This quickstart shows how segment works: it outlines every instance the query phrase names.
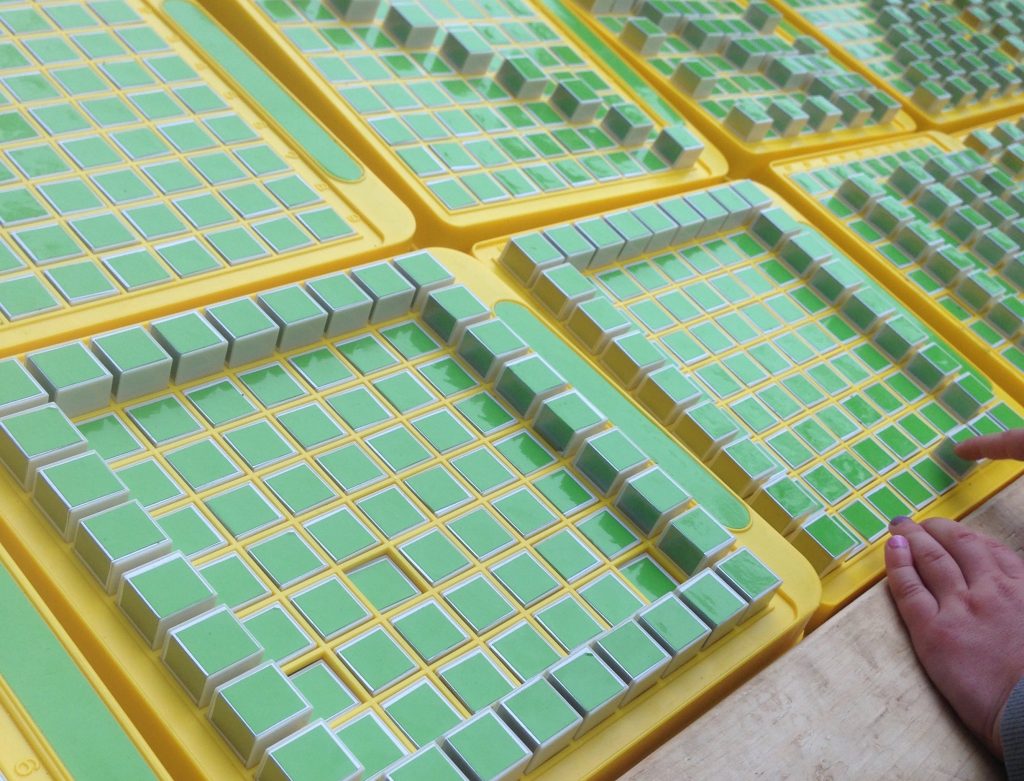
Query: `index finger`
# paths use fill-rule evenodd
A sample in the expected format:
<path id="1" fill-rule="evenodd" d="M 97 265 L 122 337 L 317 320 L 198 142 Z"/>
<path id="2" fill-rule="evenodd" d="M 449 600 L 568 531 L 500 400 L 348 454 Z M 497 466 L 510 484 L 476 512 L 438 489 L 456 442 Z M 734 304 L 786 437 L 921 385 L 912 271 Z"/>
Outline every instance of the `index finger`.
<path id="1" fill-rule="evenodd" d="M 1016 429 L 993 434 L 973 437 L 958 443 L 955 447 L 955 454 L 964 460 L 976 460 L 981 458 L 1000 459 L 1013 459 L 1024 460 L 1024 429 Z"/>
<path id="2" fill-rule="evenodd" d="M 885 562 L 889 587 L 897 608 L 912 634 L 920 626 L 934 615 L 938 609 L 937 600 L 924 584 L 915 566 L 912 552 L 905 537 L 897 535 L 889 538 L 885 548 Z"/>

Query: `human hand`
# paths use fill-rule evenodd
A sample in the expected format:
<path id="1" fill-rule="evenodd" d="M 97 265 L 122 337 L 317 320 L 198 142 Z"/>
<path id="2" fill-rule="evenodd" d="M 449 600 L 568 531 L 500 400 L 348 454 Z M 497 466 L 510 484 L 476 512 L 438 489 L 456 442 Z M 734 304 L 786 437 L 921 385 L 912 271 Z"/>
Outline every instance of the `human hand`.
<path id="1" fill-rule="evenodd" d="M 1024 673 L 1024 561 L 1015 552 L 988 536 L 944 518 L 931 518 L 919 525 L 906 518 L 896 518 L 890 528 L 892 536 L 886 545 L 885 556 L 889 587 L 923 669 L 968 728 L 999 757 L 1003 755 L 999 729 L 1001 714 L 1012 690 Z"/>
<path id="2" fill-rule="evenodd" d="M 965 440 L 957 444 L 954 449 L 957 456 L 965 460 L 977 460 L 981 458 L 998 459 L 1011 459 L 1024 460 L 1024 429 L 1016 429 L 988 435 L 976 436 Z"/>

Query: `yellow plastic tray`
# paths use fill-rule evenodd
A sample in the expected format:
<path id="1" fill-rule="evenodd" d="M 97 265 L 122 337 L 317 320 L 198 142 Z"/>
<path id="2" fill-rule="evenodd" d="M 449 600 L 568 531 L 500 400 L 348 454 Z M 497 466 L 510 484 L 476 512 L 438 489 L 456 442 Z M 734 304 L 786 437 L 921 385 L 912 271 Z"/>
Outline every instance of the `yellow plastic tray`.
<path id="1" fill-rule="evenodd" d="M 904 366 L 877 352 L 883 361 L 870 371 L 861 366 L 862 378 L 844 381 L 845 388 L 816 391 L 820 398 L 812 403 L 800 402 L 794 391 L 783 391 L 791 412 L 769 414 L 765 424 L 757 422 L 762 413 L 752 408 L 751 400 L 766 389 L 775 395 L 781 387 L 775 379 L 805 376 L 800 369 L 813 360 L 814 347 L 804 358 L 791 357 L 789 369 L 759 369 L 761 376 L 744 387 L 742 378 L 732 377 L 730 390 L 716 394 L 713 383 L 720 381 L 722 367 L 742 366 L 758 347 L 765 344 L 786 352 L 777 337 L 790 338 L 798 329 L 780 319 L 791 310 L 801 327 L 839 318 L 837 309 L 818 296 L 814 316 L 791 301 L 793 309 L 782 310 L 774 319 L 778 330 L 759 333 L 748 323 L 751 335 L 745 343 L 702 348 L 697 342 L 698 330 L 726 324 L 726 317 L 735 317 L 742 307 L 764 304 L 766 300 L 810 289 L 809 283 L 789 272 L 774 281 L 757 270 L 775 274 L 785 270 L 780 257 L 755 240 L 748 251 L 740 248 L 754 236 L 749 222 L 704 237 L 633 254 L 625 260 L 615 260 L 595 268 L 583 268 L 583 281 L 572 282 L 576 296 L 586 283 L 597 289 L 597 299 L 603 296 L 628 320 L 611 333 L 594 326 L 597 309 L 582 317 L 581 298 L 576 298 L 555 314 L 563 300 L 552 292 L 559 284 L 542 281 L 543 275 L 566 265 L 566 260 L 548 260 L 528 291 L 518 275 L 524 265 L 511 272 L 503 257 L 521 258 L 519 251 L 505 255 L 509 237 L 482 243 L 474 249 L 476 256 L 489 263 L 504 281 L 530 295 L 553 328 L 573 341 L 600 369 L 671 430 L 683 444 L 706 459 L 713 471 L 756 508 L 763 507 L 766 498 L 734 460 L 721 457 L 723 444 L 749 438 L 782 465 L 782 471 L 816 499 L 828 516 L 848 518 L 843 512 L 856 502 L 871 509 L 880 524 L 868 535 L 848 522 L 845 527 L 857 543 L 837 561 L 821 560 L 823 598 L 811 625 L 821 622 L 878 579 L 882 573 L 886 514 L 961 516 L 1023 471 L 1019 464 L 988 462 L 943 491 L 929 490 L 929 500 L 915 508 L 909 498 L 898 493 L 890 479 L 921 456 L 927 455 L 944 442 L 937 425 L 932 430 L 933 443 L 902 458 L 889 455 L 897 463 L 885 477 L 853 447 L 888 427 L 906 412 L 919 413 L 923 406 L 937 403 L 933 394 L 919 390 L 920 396 L 890 413 L 859 394 L 866 386 L 901 373 Z M 787 462 L 780 449 L 773 453 L 768 441 L 780 434 L 790 438 L 822 410 L 856 395 L 874 411 L 875 422 L 859 422 L 849 407 L 845 417 L 857 428 L 844 439 L 829 434 L 831 441 L 815 454 L 811 440 L 804 439 L 802 445 L 810 458 L 801 464 L 798 457 Z M 662 369 L 671 374 L 678 369 L 696 385 L 710 405 L 729 414 L 740 431 L 736 439 L 715 440 L 695 425 L 659 384 L 648 377 Z M 700 312 L 691 299 L 687 321 L 663 311 L 657 316 L 650 307 L 656 296 L 677 296 L 680 291 L 694 291 L 709 280 L 746 284 L 742 297 L 712 314 Z M 865 481 L 855 488 L 844 482 L 845 496 L 832 500 L 816 492 L 806 476 L 834 459 L 837 453 L 845 458 L 852 457 L 867 469 Z M 901 316 L 916 321 L 913 315 L 902 309 L 835 247 L 831 251 L 846 274 L 879 294 Z M 831 346 L 818 353 L 830 360 L 854 355 L 854 350 L 871 345 L 867 337 L 846 325 L 848 341 L 842 344 L 833 337 Z M 789 203 L 773 193 L 760 189 L 766 199 L 760 208 L 795 219 L 801 228 L 815 232 Z M 879 490 L 888 491 L 899 500 L 889 513 L 867 499 Z M 993 400 L 986 408 L 1002 403 L 1019 416 L 1020 404 L 995 387 Z M 809 550 L 799 528 L 782 529 L 801 550 Z M 989 387 L 989 383 L 959 354 L 954 361 Z M 625 335 L 637 334 L 637 340 L 622 346 L 616 341 Z M 654 324 L 656 316 L 664 319 L 659 327 L 642 325 L 641 314 Z M 668 343 L 677 336 L 676 349 L 687 352 L 697 345 L 696 353 L 676 352 Z M 770 409 L 766 396 L 758 396 L 760 410 Z M 685 272 L 678 268 L 679 259 L 693 260 Z M 675 205 L 682 196 L 653 203 Z M 775 522 L 784 526 L 795 523 L 786 516 Z M 943 346 L 943 341 L 929 332 L 926 338 Z M 682 410 L 694 408 L 692 399 L 682 403 Z M 664 306 L 685 306 L 678 298 Z M 656 265 L 666 269 L 666 276 L 656 271 Z M 814 557 L 821 556 L 817 548 L 810 548 Z M 525 234 L 527 244 L 536 234 Z M 678 264 L 671 273 L 667 264 Z M 721 253 L 717 260 L 710 251 Z"/>
<path id="2" fill-rule="evenodd" d="M 430 26 L 417 21 L 420 39 L 408 38 L 412 48 L 392 42 L 383 28 L 388 5 L 381 5 L 372 21 L 345 22 L 326 4 L 307 7 L 301 3 L 260 4 L 238 0 L 204 4 L 364 160 L 373 165 L 416 214 L 419 246 L 442 244 L 464 248 L 499 231 L 522 229 L 550 220 L 552 213 L 567 219 L 608 204 L 637 202 L 653 193 L 667 193 L 720 179 L 727 169 L 724 157 L 608 48 L 552 0 L 531 0 L 482 10 L 456 2 L 408 4 L 411 13 L 433 15 L 434 39 L 430 45 Z M 549 100 L 557 80 L 576 85 L 582 77 L 606 105 L 637 103 L 652 128 L 640 143 L 630 140 L 627 147 L 600 137 L 604 105 L 593 118 L 567 122 L 551 108 Z M 458 72 L 440 55 L 447 30 L 473 32 L 495 56 L 485 76 Z M 530 75 L 530 82 L 546 90 L 541 97 L 512 98 L 495 80 L 500 62 L 528 51 L 544 73 Z M 693 165 L 672 170 L 651 153 L 656 137 L 664 128 L 681 128 L 705 148 Z M 562 174 L 558 166 L 576 166 L 596 166 L 592 172 Z M 599 147 L 580 141 L 577 131 L 593 135 Z M 336 40 L 334 52 L 324 39 Z M 531 117 L 532 106 L 543 113 Z"/>
<path id="3" fill-rule="evenodd" d="M 1024 398 L 1024 351 L 1010 343 L 987 324 L 978 309 L 962 298 L 953 286 L 944 286 L 923 271 L 919 264 L 911 263 L 906 274 L 876 249 L 885 241 L 855 233 L 847 221 L 834 215 L 824 203 L 831 196 L 820 183 L 814 187 L 822 190 L 812 196 L 799 183 L 801 176 L 841 164 L 848 165 L 885 156 L 922 152 L 927 157 L 965 151 L 962 141 L 940 133 L 928 133 L 881 145 L 866 145 L 814 159 L 801 158 L 776 164 L 772 167 L 773 183 L 811 217 L 822 229 L 962 353 L 969 356 L 985 373 L 1017 399 Z M 976 272 L 993 280 L 999 277 L 999 271 L 981 268 Z M 961 318 L 956 317 L 943 303 L 960 306 Z M 879 184 L 886 177 L 876 174 Z"/>
<path id="4" fill-rule="evenodd" d="M 637 12 L 632 16 L 619 13 L 597 13 L 572 0 L 564 0 L 563 5 L 593 30 L 688 117 L 726 154 L 731 178 L 753 175 L 768 162 L 797 154 L 829 149 L 873 138 L 882 139 L 913 131 L 916 125 L 907 112 L 901 109 L 885 124 L 869 123 L 853 129 L 840 120 L 834 129 L 821 133 L 805 130 L 796 136 L 782 137 L 774 130 L 769 130 L 766 137 L 756 142 L 747 141 L 726 127 L 725 115 L 734 100 L 747 98 L 762 104 L 773 98 L 787 97 L 801 103 L 811 94 L 804 88 L 781 89 L 768 81 L 761 69 L 745 71 L 731 64 L 723 55 L 720 49 L 703 55 L 684 41 L 677 29 L 667 35 L 666 41 L 655 53 L 643 53 L 623 42 L 624 28 L 648 18 Z M 677 65 L 703 58 L 717 60 L 720 67 L 718 78 L 730 83 L 730 91 L 719 85 L 708 98 L 697 100 L 683 90 L 672 81 Z M 790 48 L 800 31 L 785 22 L 771 32 L 754 36 L 752 40 L 786 44 Z M 741 21 L 750 3 L 741 0 L 737 2 L 712 4 L 723 8 L 714 18 Z M 850 63 L 839 64 L 825 50 L 814 54 L 833 69 L 828 75 L 850 75 Z M 744 92 L 744 84 L 729 79 L 759 79 L 761 83 Z M 801 57 L 794 49 L 791 56 Z"/>
<path id="5" fill-rule="evenodd" d="M 1020 92 L 938 112 L 930 111 L 912 99 L 915 87 L 902 77 L 903 68 L 895 57 L 896 47 L 885 43 L 884 32 L 894 24 L 880 25 L 877 13 L 866 0 L 772 0 L 773 4 L 802 32 L 820 40 L 836 58 L 850 68 L 861 72 L 873 82 L 897 98 L 921 129 L 932 129 L 950 132 L 1016 112 L 1024 106 L 1024 99 Z M 952 15 L 954 21 L 965 26 L 973 36 L 979 34 L 977 26 L 963 10 Z M 995 50 L 1019 64 L 1019 54 L 997 44 Z M 940 37 L 923 36 L 912 42 L 923 46 L 936 40 L 946 42 Z M 837 14 L 834 24 L 826 21 L 831 13 Z M 972 76 L 969 69 L 963 75 Z"/>
<path id="6" fill-rule="evenodd" d="M 657 425 L 622 396 L 565 343 L 547 329 L 503 282 L 481 267 L 478 260 L 444 248 L 429 252 L 454 274 L 455 282 L 467 286 L 483 303 L 483 310 L 468 314 L 469 319 L 496 316 L 523 339 L 529 349 L 547 361 L 645 452 L 647 456 L 680 483 L 706 510 L 727 523 L 741 545 L 751 550 L 782 579 L 782 586 L 763 611 L 746 620 L 672 674 L 659 680 L 652 688 L 528 775 L 532 778 L 576 779 L 586 777 L 612 778 L 687 721 L 697 716 L 719 697 L 798 640 L 820 597 L 819 582 L 812 569 L 766 524 L 661 431 Z M 428 528 L 443 529 L 442 523 L 484 504 L 483 496 L 505 495 L 514 490 L 536 491 L 534 498 L 539 500 L 543 478 L 563 467 L 571 477 L 580 474 L 568 459 L 556 457 L 538 471 L 517 467 L 510 470 L 510 477 L 525 470 L 530 477 L 513 477 L 509 484 L 485 494 L 479 484 L 463 487 L 471 501 L 455 510 L 430 511 L 426 498 L 407 485 L 405 491 L 426 519 L 426 525 L 394 534 L 390 539 L 371 531 L 374 544 L 336 564 L 317 546 L 305 524 L 331 510 L 358 502 L 385 486 L 395 486 L 405 480 L 390 476 L 368 488 L 350 487 L 348 493 L 313 510 L 293 513 L 264 486 L 264 494 L 282 518 L 237 542 L 208 508 L 199 511 L 221 539 L 200 550 L 191 550 L 191 565 L 201 572 L 211 573 L 206 566 L 236 555 L 266 592 L 234 611 L 245 621 L 269 607 L 283 612 L 303 626 L 310 645 L 289 655 L 280 667 L 289 675 L 320 660 L 356 695 L 357 705 L 329 721 L 332 727 L 348 724 L 370 712 L 391 725 L 382 704 L 408 683 L 391 685 L 375 696 L 367 695 L 346 665 L 330 649 L 365 631 L 366 625 L 347 630 L 339 638 L 325 642 L 305 623 L 288 597 L 315 580 L 339 574 L 348 588 L 358 591 L 352 571 L 386 556 L 418 594 L 400 607 L 369 609 L 369 622 L 389 630 L 412 659 L 417 657 L 407 642 L 394 632 L 392 620 L 412 606 L 433 598 L 444 605 L 440 595 L 451 583 L 464 582 L 523 550 L 529 550 L 540 534 L 546 538 L 550 533 L 572 528 L 582 519 L 610 506 L 610 499 L 593 487 L 588 488 L 595 500 L 586 506 L 562 507 L 563 512 L 552 514 L 552 524 L 545 532 L 523 532 L 531 542 L 528 546 L 517 537 L 509 548 L 480 564 L 470 556 L 467 570 L 434 586 L 404 558 L 399 547 Z M 116 696 L 127 715 L 156 752 L 171 777 L 223 779 L 251 776 L 225 742 L 213 729 L 204 714 L 193 703 L 136 630 L 131 627 L 112 596 L 108 596 L 23 489 L 4 471 L 0 476 L 0 537 L 16 556 L 57 617 Z M 97 437 L 111 433 L 114 420 L 120 421 L 140 445 L 138 453 L 114 457 L 116 438 L 92 440 L 108 454 L 111 468 L 135 486 L 141 501 L 157 500 L 158 495 L 142 490 L 129 473 L 141 463 L 156 463 L 167 475 L 174 474 L 170 452 L 184 445 L 215 443 L 226 453 L 232 452 L 223 434 L 250 422 L 260 422 L 285 436 L 282 422 L 271 413 L 256 410 L 235 422 L 217 427 L 202 424 L 198 430 L 163 446 L 152 445 L 125 410 L 171 394 L 183 405 L 188 405 L 184 392 L 225 380 L 242 389 L 241 375 L 246 375 L 251 387 L 260 387 L 251 371 L 271 365 L 280 366 L 293 379 L 299 377 L 297 365 L 323 369 L 323 364 L 286 361 L 316 350 L 338 357 L 331 345 L 341 342 L 357 342 L 345 348 L 345 356 L 362 365 L 372 381 L 404 371 L 426 390 L 435 381 L 432 402 L 393 416 L 392 421 L 372 423 L 351 438 L 345 425 L 346 437 L 338 443 L 359 442 L 367 455 L 372 438 L 381 431 L 442 409 L 458 418 L 458 409 L 481 409 L 466 400 L 480 395 L 477 387 L 465 388 L 466 371 L 460 358 L 450 362 L 455 351 L 439 340 L 433 346 L 423 339 L 437 336 L 428 323 L 442 323 L 435 314 L 406 313 L 331 339 L 308 336 L 305 344 L 237 368 L 216 370 L 210 375 L 181 386 L 173 385 L 124 402 L 100 402 L 100 410 L 77 415 L 74 420 L 79 423 L 96 420 L 98 414 L 106 417 L 107 425 L 87 427 L 86 431 Z M 644 604 L 660 590 L 680 579 L 653 540 L 639 535 L 637 545 L 597 556 L 597 565 L 567 586 L 559 575 L 555 591 L 527 608 L 518 607 L 495 627 L 478 633 L 467 629 L 467 643 L 456 652 L 448 652 L 429 665 L 417 662 L 413 678 L 430 682 L 445 691 L 437 670 L 468 649 L 479 649 L 504 672 L 504 667 L 490 647 L 493 640 L 513 626 L 528 625 L 544 635 L 535 613 L 550 603 L 603 577 L 613 577 Z M 304 576 L 302 582 L 278 588 L 272 578 L 256 564 L 250 549 L 255 544 L 290 528 L 322 555 L 326 568 Z M 294 462 L 294 457 L 274 465 L 251 470 L 237 458 L 239 474 L 213 487 L 194 490 L 180 479 L 173 479 L 179 495 L 155 506 L 149 511 L 157 523 L 165 523 L 171 513 L 192 503 L 206 508 L 205 500 L 260 475 L 254 482 L 267 486 L 262 477 Z M 491 404 L 486 415 L 476 411 L 462 421 L 466 432 L 474 430 L 469 420 L 480 420 L 480 428 L 451 454 L 457 456 L 486 442 L 486 448 L 505 453 L 494 446 L 514 434 L 533 431 L 511 407 Z M 317 401 L 336 392 L 371 387 L 356 371 L 355 377 L 274 407 L 275 414 Z M 650 557 L 636 582 L 625 576 L 625 566 L 643 557 Z M 434 455 L 402 475 L 422 472 L 448 460 Z M 376 369 L 381 350 L 387 351 L 405 349 L 405 353 L 392 352 L 392 367 Z M 394 740 L 407 752 L 411 747 L 410 741 L 392 726 Z M 420 368 L 439 359 L 449 360 L 437 373 Z M 452 696 L 449 703 L 461 720 L 468 712 Z M 141 411 L 135 415 L 157 432 L 158 418 L 148 418 Z M 551 501 L 562 502 L 559 483 L 548 496 Z M 334 448 L 335 444 L 312 447 L 315 456 Z M 497 396 L 493 381 L 483 381 L 481 387 Z M 508 420 L 496 432 L 484 431 L 507 416 Z M 293 445 L 300 463 L 314 464 L 305 460 L 301 447 Z M 420 490 L 427 490 L 439 480 L 433 479 L 429 484 L 419 483 Z M 414 445 L 407 445 L 396 455 L 401 458 Z M 274 382 L 259 391 L 273 394 Z M 372 395 L 383 393 L 383 385 L 372 391 Z M 373 460 L 383 471 L 381 456 Z M 572 496 L 575 489 L 566 488 L 565 496 Z M 401 331 L 392 331 L 393 326 L 405 324 Z M 364 520 L 364 529 L 372 529 L 372 523 Z M 505 671 L 514 685 L 518 678 Z M 195 421 L 204 419 L 193 409 Z M 368 338 L 379 340 L 373 349 Z M 414 434 L 416 444 L 425 441 Z M 421 294 L 414 305 L 422 306 Z M 395 269 L 387 261 L 384 269 Z M 578 495 L 568 503 L 581 501 Z M 385 341 L 389 333 L 395 341 Z"/>
<path id="7" fill-rule="evenodd" d="M 0 547 L 0 610 L 5 636 L 4 647 L 0 654 L 0 774 L 8 779 L 30 778 L 34 781 L 70 781 L 74 779 L 142 779 L 162 776 L 166 773 L 110 693 L 6 551 Z"/>
<path id="8" fill-rule="evenodd" d="M 335 267 L 340 254 L 353 262 L 384 251 L 405 249 L 414 230 L 411 214 L 394 196 L 202 11 L 187 1 L 171 3 L 163 19 L 143 0 L 128 0 L 127 5 L 89 11 L 85 4 L 55 7 L 39 1 L 3 12 L 16 36 L 7 44 L 12 65 L 6 67 L 2 184 L 4 234 L 0 265 L 0 356 L 71 336 L 84 329 L 115 325 Z"/>

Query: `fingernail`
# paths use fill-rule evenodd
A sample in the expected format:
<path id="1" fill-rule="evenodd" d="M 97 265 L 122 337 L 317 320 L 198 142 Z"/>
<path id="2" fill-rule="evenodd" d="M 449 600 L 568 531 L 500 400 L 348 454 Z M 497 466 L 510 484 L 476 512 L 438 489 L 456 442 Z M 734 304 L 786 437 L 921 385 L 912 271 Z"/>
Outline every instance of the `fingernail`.
<path id="1" fill-rule="evenodd" d="M 894 549 L 908 548 L 908 542 L 906 538 L 902 536 L 896 535 L 889 538 L 887 545 Z"/>
<path id="2" fill-rule="evenodd" d="M 891 525 L 895 525 L 911 521 L 911 518 L 907 516 L 895 516 L 891 521 Z"/>

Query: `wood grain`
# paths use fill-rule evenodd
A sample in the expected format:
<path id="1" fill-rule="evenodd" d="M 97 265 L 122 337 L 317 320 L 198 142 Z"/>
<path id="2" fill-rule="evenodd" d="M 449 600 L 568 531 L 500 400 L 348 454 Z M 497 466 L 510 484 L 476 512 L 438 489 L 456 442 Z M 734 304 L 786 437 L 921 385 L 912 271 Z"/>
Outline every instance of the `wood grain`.
<path id="1" fill-rule="evenodd" d="M 1003 777 L 1002 768 L 964 729 L 920 669 L 883 581 L 860 597 L 786 654 L 622 776 L 630 781 L 673 779 L 871 779 L 983 779 Z M 967 517 L 964 522 L 997 537 L 1021 552 L 1024 547 L 1024 481 L 1023 477 Z"/>

